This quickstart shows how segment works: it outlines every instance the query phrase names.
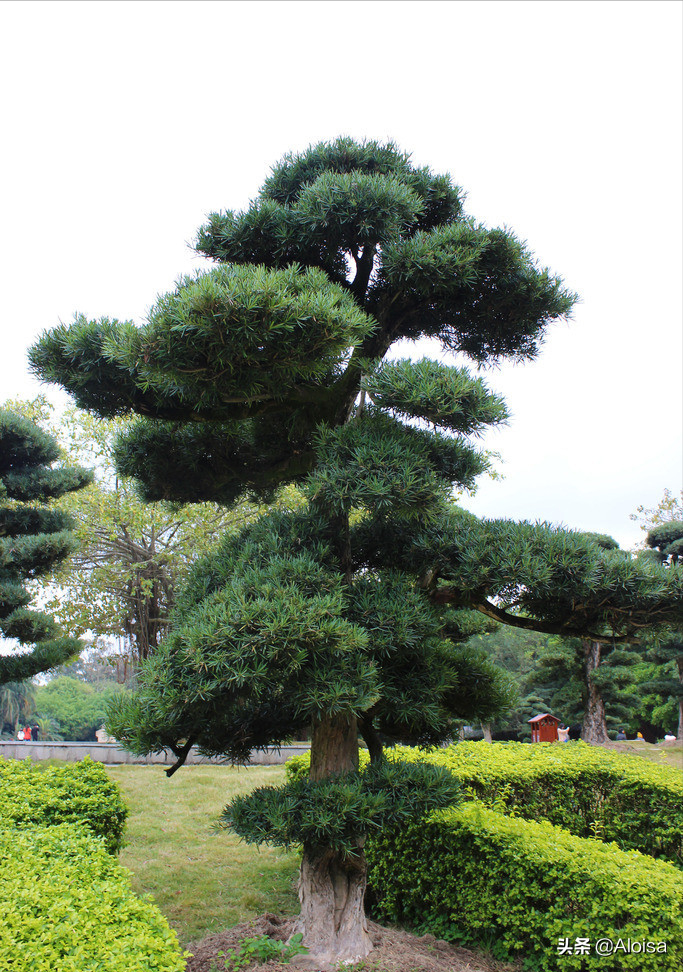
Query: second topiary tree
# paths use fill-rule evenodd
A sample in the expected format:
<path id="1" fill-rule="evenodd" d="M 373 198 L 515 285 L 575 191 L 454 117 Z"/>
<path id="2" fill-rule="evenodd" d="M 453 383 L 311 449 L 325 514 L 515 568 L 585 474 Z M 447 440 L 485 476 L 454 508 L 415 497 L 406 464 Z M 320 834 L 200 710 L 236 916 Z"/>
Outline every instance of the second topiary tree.
<path id="1" fill-rule="evenodd" d="M 50 501 L 81 488 L 91 481 L 91 473 L 79 467 L 55 468 L 54 463 L 61 455 L 56 441 L 32 422 L 8 410 L 0 410 L 0 632 L 4 637 L 14 639 L 29 650 L 0 657 L 0 684 L 21 681 L 62 664 L 78 652 L 81 646 L 78 640 L 63 634 L 49 615 L 29 607 L 32 595 L 27 586 L 30 581 L 42 577 L 73 550 L 75 545 L 71 518 L 50 505 Z"/>

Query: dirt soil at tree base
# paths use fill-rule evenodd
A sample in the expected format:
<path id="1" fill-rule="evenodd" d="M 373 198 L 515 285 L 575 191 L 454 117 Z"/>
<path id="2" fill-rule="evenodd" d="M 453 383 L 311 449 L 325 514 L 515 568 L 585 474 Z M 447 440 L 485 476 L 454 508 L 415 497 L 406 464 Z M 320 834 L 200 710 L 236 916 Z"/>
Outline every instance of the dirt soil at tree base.
<path id="1" fill-rule="evenodd" d="M 368 926 L 375 948 L 359 967 L 364 972 L 518 972 L 520 966 L 495 961 L 476 952 L 441 941 L 430 935 L 416 936 L 404 931 L 385 928 L 369 921 Z M 187 946 L 187 951 L 192 954 L 187 963 L 187 972 L 224 972 L 224 960 L 218 953 L 229 953 L 237 948 L 242 940 L 265 935 L 284 942 L 291 933 L 295 918 L 284 919 L 270 914 L 266 914 L 250 922 L 237 925 L 222 933 L 212 934 Z M 312 966 L 306 963 L 305 956 L 296 956 L 287 964 L 274 961 L 250 965 L 239 972 L 298 972 L 305 969 L 310 972 Z"/>

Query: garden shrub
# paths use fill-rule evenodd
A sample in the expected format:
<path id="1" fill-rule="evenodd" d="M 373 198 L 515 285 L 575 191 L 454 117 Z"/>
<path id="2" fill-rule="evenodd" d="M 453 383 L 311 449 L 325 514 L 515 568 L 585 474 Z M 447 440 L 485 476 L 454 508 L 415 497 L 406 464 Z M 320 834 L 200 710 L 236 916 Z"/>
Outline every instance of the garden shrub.
<path id="1" fill-rule="evenodd" d="M 614 841 L 624 850 L 636 850 L 683 865 L 683 776 L 671 768 L 657 765 L 639 757 L 615 753 L 577 741 L 565 744 L 549 743 L 528 744 L 518 743 L 462 743 L 426 754 L 415 750 L 400 750 L 401 758 L 424 759 L 450 769 L 465 787 L 471 787 L 472 795 L 500 809 L 504 804 L 526 819 L 545 819 L 581 837 L 595 836 L 607 841 Z"/>
<path id="2" fill-rule="evenodd" d="M 0 823 L 9 824 L 22 828 L 30 825 L 46 826 L 63 823 L 77 823 L 103 839 L 108 852 L 116 853 L 121 846 L 126 818 L 128 811 L 121 797 L 118 786 L 108 776 L 103 766 L 86 756 L 82 762 L 40 769 L 28 760 L 7 760 L 0 757 Z"/>
<path id="3" fill-rule="evenodd" d="M 683 874 L 670 864 L 633 851 L 624 852 L 614 844 L 577 837 L 545 821 L 535 822 L 497 812 L 474 801 L 432 814 L 425 822 L 368 841 L 369 881 L 381 916 L 443 937 L 497 948 L 500 957 L 523 955 L 526 967 L 544 972 L 574 970 L 678 972 L 683 964 Z M 577 938 L 589 939 L 593 946 L 598 939 L 667 942 L 667 954 L 616 953 L 611 956 L 557 954 L 560 938 L 573 944 Z"/>
<path id="4" fill-rule="evenodd" d="M 9 972 L 182 972 L 186 964 L 175 934 L 152 902 L 137 897 L 130 888 L 128 874 L 107 851 L 103 839 L 95 837 L 73 824 L 18 828 L 4 824 L 0 828 L 0 969 Z"/>
<path id="5" fill-rule="evenodd" d="M 424 750 L 398 746 L 387 753 L 389 759 L 425 761 L 448 768 L 472 795 L 497 809 L 509 808 L 527 819 L 545 819 L 581 837 L 595 836 L 607 841 L 614 841 L 624 850 L 636 850 L 683 866 L 683 777 L 673 769 L 648 762 L 640 757 L 620 754 L 582 743 L 504 743 L 462 742 L 444 749 Z M 289 761 L 286 768 L 290 778 L 308 774 L 309 756 L 305 754 Z M 361 765 L 367 764 L 368 754 L 361 750 Z"/>

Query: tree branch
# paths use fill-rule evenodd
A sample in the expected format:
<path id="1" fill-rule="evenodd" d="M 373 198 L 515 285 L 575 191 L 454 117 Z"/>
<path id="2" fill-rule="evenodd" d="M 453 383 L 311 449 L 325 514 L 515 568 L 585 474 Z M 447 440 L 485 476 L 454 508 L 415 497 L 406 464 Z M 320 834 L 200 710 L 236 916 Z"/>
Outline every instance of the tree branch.
<path id="1" fill-rule="evenodd" d="M 359 259 L 354 258 L 356 262 L 356 274 L 350 289 L 357 301 L 362 304 L 374 265 L 374 259 L 376 252 L 376 246 L 368 243 L 365 246 Z"/>
<path id="2" fill-rule="evenodd" d="M 165 771 L 167 776 L 170 777 L 184 764 L 197 737 L 195 736 L 190 736 L 187 740 L 185 745 L 181 747 L 170 745 L 171 750 L 177 758 L 177 761 Z"/>
<path id="3" fill-rule="evenodd" d="M 574 627 L 575 621 L 571 620 L 563 624 L 555 624 L 511 614 L 497 607 L 487 600 L 470 605 L 472 608 L 501 623 L 510 626 L 543 633 L 560 635 L 568 637 L 578 637 L 598 642 L 622 643 L 637 644 L 637 640 L 630 635 L 620 635 L 590 632 L 581 627 Z M 439 589 L 439 603 L 447 603 L 444 594 L 444 589 Z M 458 600 L 454 595 L 453 600 Z"/>

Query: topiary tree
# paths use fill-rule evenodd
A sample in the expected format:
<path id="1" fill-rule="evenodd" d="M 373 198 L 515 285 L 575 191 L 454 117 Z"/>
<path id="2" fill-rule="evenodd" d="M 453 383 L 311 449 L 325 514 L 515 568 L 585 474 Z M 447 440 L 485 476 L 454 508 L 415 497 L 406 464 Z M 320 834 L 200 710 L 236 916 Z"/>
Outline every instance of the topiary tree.
<path id="1" fill-rule="evenodd" d="M 642 688 L 664 699 L 672 698 L 676 701 L 678 709 L 677 739 L 683 742 L 683 631 L 679 629 L 663 633 L 655 639 L 648 653 L 649 658 L 661 667 L 656 677 L 643 684 Z M 658 525 L 649 530 L 646 540 L 646 545 L 666 566 L 673 567 L 683 561 L 683 520 L 669 520 Z"/>
<path id="2" fill-rule="evenodd" d="M 198 249 L 220 265 L 181 280 L 173 292 L 159 299 L 145 324 L 80 318 L 45 335 L 30 353 L 35 373 L 65 386 L 79 405 L 106 417 L 134 412 L 141 417 L 117 442 L 118 470 L 135 478 L 147 499 L 232 504 L 245 494 L 269 502 L 283 483 L 299 483 L 307 501 L 304 508 L 274 510 L 197 564 L 177 607 L 171 633 L 142 670 L 138 694 L 112 711 L 109 728 L 137 753 L 171 747 L 181 764 L 195 742 L 203 751 L 245 760 L 253 748 L 276 745 L 306 725 L 312 730 L 311 779 L 258 791 L 226 808 L 225 820 L 248 840 L 303 845 L 299 926 L 317 969 L 359 959 L 371 949 L 363 912 L 365 836 L 456 799 L 452 779 L 424 765 L 386 764 L 381 755 L 387 738 L 429 744 L 449 738 L 455 721 L 489 720 L 506 702 L 509 687 L 481 653 L 460 643 L 477 630 L 473 615 L 552 632 L 630 637 L 646 600 L 654 622 L 680 609 L 680 583 L 657 566 L 618 562 L 584 536 L 539 525 L 479 521 L 452 505 L 452 488 L 469 488 L 488 463 L 471 442 L 484 428 L 506 420 L 505 404 L 465 369 L 432 361 L 384 360 L 398 340 L 435 337 L 447 352 L 464 354 L 478 363 L 534 358 L 548 323 L 566 316 L 576 298 L 507 230 L 485 228 L 463 213 L 461 192 L 449 178 L 415 166 L 394 146 L 340 139 L 283 159 L 246 213 L 214 213 L 199 234 Z M 373 756 L 369 772 L 357 773 L 359 735 Z"/>
<path id="3" fill-rule="evenodd" d="M 247 522 L 261 512 L 252 504 L 240 504 L 229 510 L 215 504 L 193 504 L 180 507 L 165 503 L 144 503 L 135 492 L 135 484 L 116 473 L 111 454 L 115 434 L 126 425 L 124 417 L 106 420 L 71 406 L 56 411 L 43 395 L 30 401 L 10 400 L 3 407 L 36 422 L 58 441 L 65 465 L 94 467 L 94 481 L 88 488 L 60 496 L 55 505 L 70 516 L 77 543 L 77 554 L 55 565 L 47 579 L 52 593 L 46 607 L 61 626 L 81 637 L 88 634 L 126 640 L 126 652 L 115 660 L 124 682 L 128 673 L 134 678 L 138 662 L 154 651 L 166 630 L 176 588 L 182 583 L 191 562 L 214 545 L 218 536 Z"/>
<path id="4" fill-rule="evenodd" d="M 629 647 L 585 639 L 570 638 L 556 640 L 540 660 L 537 668 L 528 681 L 548 699 L 549 711 L 559 715 L 567 724 L 581 722 L 581 739 L 593 745 L 601 745 L 609 741 L 608 729 L 627 724 L 633 719 L 639 704 L 639 697 L 636 692 L 638 654 Z"/>
<path id="5" fill-rule="evenodd" d="M 55 440 L 30 421 L 5 410 L 0 410 L 0 630 L 5 637 L 16 639 L 24 646 L 32 646 L 28 653 L 0 656 L 0 683 L 21 681 L 61 664 L 78 652 L 80 645 L 78 639 L 62 636 L 50 615 L 27 608 L 31 598 L 26 583 L 45 574 L 72 551 L 74 544 L 70 518 L 49 505 L 51 500 L 80 489 L 91 481 L 91 474 L 80 467 L 52 468 L 60 453 Z"/>
<path id="6" fill-rule="evenodd" d="M 671 565 L 676 565 L 680 559 L 683 559 L 683 520 L 671 520 L 656 526 L 649 530 L 646 539 L 647 548 L 656 552 L 662 562 Z"/>

